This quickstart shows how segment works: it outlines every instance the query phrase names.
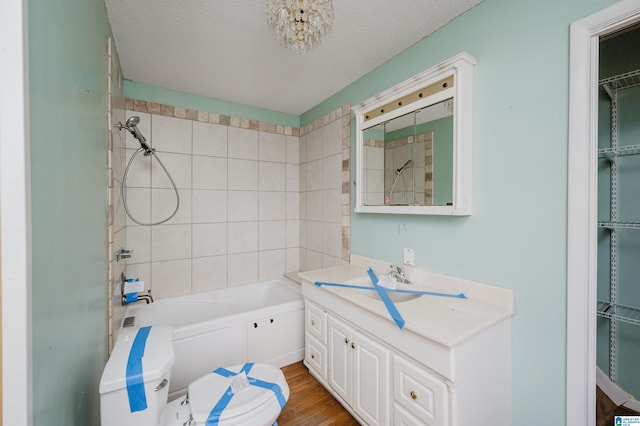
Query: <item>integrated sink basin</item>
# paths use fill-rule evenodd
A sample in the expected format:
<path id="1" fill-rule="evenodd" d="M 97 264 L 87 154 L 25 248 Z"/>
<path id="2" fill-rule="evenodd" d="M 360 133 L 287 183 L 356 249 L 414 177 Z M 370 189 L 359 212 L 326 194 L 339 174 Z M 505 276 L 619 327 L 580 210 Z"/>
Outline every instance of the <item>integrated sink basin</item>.
<path id="1" fill-rule="evenodd" d="M 364 296 L 378 300 L 381 300 L 379 295 L 373 286 L 369 277 L 365 276 L 357 279 L 349 280 L 346 284 L 366 287 L 371 288 L 370 290 L 360 289 L 351 289 L 355 292 Z M 400 303 L 414 300 L 421 297 L 421 294 L 399 292 L 388 289 L 387 293 L 390 299 L 395 303 Z M 397 290 L 414 290 L 412 285 L 398 283 L 396 287 Z"/>
<path id="2" fill-rule="evenodd" d="M 414 300 L 422 296 L 421 294 L 407 293 L 391 291 L 387 291 L 389 298 L 395 303 L 400 303 L 409 301 Z M 374 291 L 362 290 L 362 294 L 368 297 L 380 300 L 382 300 L 379 295 L 377 291 L 373 290 Z"/>

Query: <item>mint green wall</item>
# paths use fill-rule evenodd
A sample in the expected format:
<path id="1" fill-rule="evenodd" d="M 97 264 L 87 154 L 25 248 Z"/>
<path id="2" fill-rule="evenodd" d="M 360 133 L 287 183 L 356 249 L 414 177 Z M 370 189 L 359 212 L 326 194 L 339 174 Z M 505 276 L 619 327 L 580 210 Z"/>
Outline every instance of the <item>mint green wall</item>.
<path id="1" fill-rule="evenodd" d="M 478 59 L 474 72 L 473 112 L 473 214 L 468 217 L 446 217 L 352 214 L 352 252 L 400 262 L 402 247 L 414 247 L 417 264 L 431 267 L 449 274 L 515 289 L 515 314 L 513 318 L 512 355 L 513 425 L 561 425 L 565 423 L 566 383 L 566 254 L 569 49 L 569 24 L 613 4 L 613 0 L 524 1 L 484 0 L 477 6 L 301 116 L 302 125 L 348 102 L 353 105 L 462 51 L 466 51 Z"/>
<path id="2" fill-rule="evenodd" d="M 300 127 L 300 120 L 298 116 L 249 106 L 212 98 L 187 93 L 179 92 L 154 86 L 151 86 L 128 80 L 124 80 L 124 88 L 126 96 L 130 98 L 142 100 L 221 114 L 247 119 L 262 121 L 294 127 Z"/>
<path id="3" fill-rule="evenodd" d="M 103 0 L 68 0 L 62 3 L 43 0 L 29 0 L 29 39 L 31 164 L 33 271 L 33 420 L 35 426 L 62 425 L 99 425 L 99 407 L 98 384 L 107 356 L 107 278 L 106 227 L 107 223 L 106 134 L 106 37 L 110 32 Z"/>

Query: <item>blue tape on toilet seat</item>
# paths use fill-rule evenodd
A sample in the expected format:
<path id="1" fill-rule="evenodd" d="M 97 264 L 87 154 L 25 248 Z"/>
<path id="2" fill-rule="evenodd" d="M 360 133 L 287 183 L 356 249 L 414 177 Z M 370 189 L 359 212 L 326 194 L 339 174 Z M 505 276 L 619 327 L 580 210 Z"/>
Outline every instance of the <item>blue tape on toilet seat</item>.
<path id="1" fill-rule="evenodd" d="M 232 377 L 243 372 L 246 374 L 250 385 L 251 385 L 271 390 L 275 395 L 282 410 L 286 404 L 286 400 L 279 385 L 276 383 L 267 382 L 262 380 L 251 377 L 248 375 L 255 363 L 246 363 L 238 373 L 232 372 L 224 368 L 217 368 L 213 373 L 226 377 Z M 207 419 L 206 426 L 218 426 L 221 414 L 231 401 L 234 395 L 230 385 L 225 392 L 212 409 Z"/>
<path id="2" fill-rule="evenodd" d="M 126 379 L 127 393 L 131 412 L 144 411 L 147 407 L 147 403 L 144 385 L 142 362 L 144 354 L 146 343 L 151 327 L 147 326 L 139 329 L 132 345 L 130 351 L 126 368 Z"/>

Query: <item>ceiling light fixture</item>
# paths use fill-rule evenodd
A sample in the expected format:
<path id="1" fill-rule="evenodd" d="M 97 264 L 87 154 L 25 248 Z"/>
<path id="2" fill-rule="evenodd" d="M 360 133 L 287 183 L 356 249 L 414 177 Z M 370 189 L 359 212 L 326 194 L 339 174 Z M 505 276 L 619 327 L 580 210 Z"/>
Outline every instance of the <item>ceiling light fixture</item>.
<path id="1" fill-rule="evenodd" d="M 322 37 L 331 31 L 334 16 L 332 0 L 266 0 L 267 10 L 266 14 L 267 22 L 280 44 L 298 54 L 304 54 L 309 50 L 318 46 Z"/>

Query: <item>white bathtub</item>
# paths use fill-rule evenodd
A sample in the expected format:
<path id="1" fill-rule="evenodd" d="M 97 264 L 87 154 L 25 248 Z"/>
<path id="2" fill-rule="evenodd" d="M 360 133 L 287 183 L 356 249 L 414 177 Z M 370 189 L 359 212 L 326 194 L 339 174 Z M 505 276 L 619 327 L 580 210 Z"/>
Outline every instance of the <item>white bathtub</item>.
<path id="1" fill-rule="evenodd" d="M 220 367 L 249 362 L 261 362 L 280 367 L 302 360 L 304 356 L 304 305 L 299 284 L 286 280 L 277 280 L 246 285 L 157 301 L 148 305 L 139 303 L 127 307 L 125 318 L 135 316 L 134 324 L 136 328 L 151 325 L 168 325 L 174 328 L 173 344 L 176 357 L 170 387 L 170 400 L 184 393 L 188 384 L 195 379 Z"/>

